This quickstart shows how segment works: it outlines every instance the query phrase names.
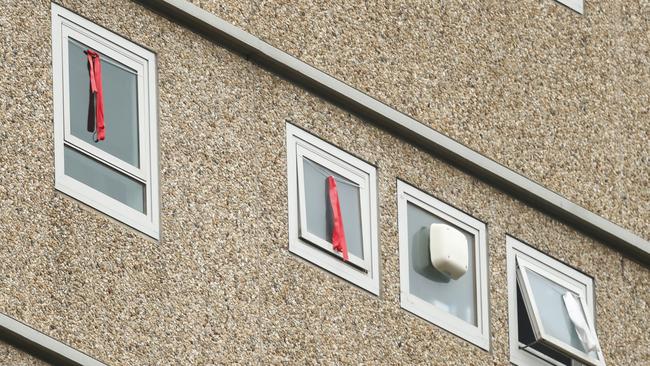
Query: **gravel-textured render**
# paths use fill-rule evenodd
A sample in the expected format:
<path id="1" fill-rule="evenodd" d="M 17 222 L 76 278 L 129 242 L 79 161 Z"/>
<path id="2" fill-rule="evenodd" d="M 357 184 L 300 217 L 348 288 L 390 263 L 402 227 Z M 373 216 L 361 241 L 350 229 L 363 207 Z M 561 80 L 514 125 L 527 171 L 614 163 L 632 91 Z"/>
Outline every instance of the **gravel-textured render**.
<path id="1" fill-rule="evenodd" d="M 384 364 L 505 365 L 509 362 L 505 238 L 508 233 L 595 278 L 598 334 L 608 365 L 644 365 L 650 360 L 650 334 L 646 325 L 650 295 L 650 271 L 619 253 L 406 142 L 280 78 L 138 4 L 126 0 L 104 1 L 63 1 L 64 6 L 156 52 L 158 58 L 161 214 L 161 241 L 152 240 L 54 190 L 54 179 L 50 2 L 11 1 L 0 14 L 0 283 L 0 311 L 111 365 L 312 364 Z M 293 54 L 643 236 L 650 236 L 648 170 L 648 2 L 587 3 L 587 15 L 582 17 L 549 1 L 460 3 L 443 1 L 388 3 L 214 1 L 200 5 Z M 285 124 L 289 121 L 378 167 L 381 296 L 372 295 L 288 253 Z M 400 308 L 396 189 L 398 177 L 488 224 L 491 349 L 488 353 Z M 9 354 L 10 364 L 35 362 L 1 345 L 0 355 Z"/>

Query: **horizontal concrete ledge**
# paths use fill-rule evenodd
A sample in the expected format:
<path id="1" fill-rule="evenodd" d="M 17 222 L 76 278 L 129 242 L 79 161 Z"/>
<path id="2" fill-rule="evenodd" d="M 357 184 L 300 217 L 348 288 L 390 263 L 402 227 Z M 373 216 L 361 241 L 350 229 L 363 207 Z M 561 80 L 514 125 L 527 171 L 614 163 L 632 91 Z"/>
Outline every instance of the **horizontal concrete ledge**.
<path id="1" fill-rule="evenodd" d="M 650 265 L 650 242 L 570 201 L 554 192 L 436 131 L 325 73 L 270 45 L 208 12 L 184 0 L 138 0 L 143 4 L 198 33 L 216 41 L 262 66 L 302 86 L 320 96 L 346 109 L 408 141 L 448 161 L 463 170 L 491 184 L 501 190 L 561 220 L 646 265 Z"/>
<path id="2" fill-rule="evenodd" d="M 69 366 L 106 366 L 105 364 L 50 337 L 14 319 L 3 314 L 0 314 L 0 338 L 4 338 L 11 343 L 25 349 L 29 353 L 48 362 L 56 365 Z"/>

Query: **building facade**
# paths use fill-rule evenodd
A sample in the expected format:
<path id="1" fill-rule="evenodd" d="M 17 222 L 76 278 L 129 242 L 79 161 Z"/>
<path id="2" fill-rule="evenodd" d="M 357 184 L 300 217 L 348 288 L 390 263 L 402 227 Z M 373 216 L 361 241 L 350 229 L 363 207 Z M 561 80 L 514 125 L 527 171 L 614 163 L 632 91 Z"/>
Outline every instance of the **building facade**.
<path id="1" fill-rule="evenodd" d="M 0 280 L 0 365 L 80 364 L 97 365 L 328 364 L 548 365 L 552 364 L 650 365 L 650 331 L 646 323 L 650 298 L 650 114 L 650 38 L 650 4 L 642 1 L 560 3 L 552 0 L 465 2 L 429 1 L 382 2 L 116 1 L 10 1 L 0 15 L 3 40 L 0 55 Z M 468 250 L 465 270 L 457 280 L 433 268 L 433 223 L 456 229 Z M 97 105 L 91 101 L 87 57 L 90 49 L 100 52 L 107 139 L 97 142 Z M 350 260 L 330 248 L 331 186 L 323 185 L 327 176 L 336 178 Z M 587 335 L 581 335 L 566 294 L 573 294 Z M 95 132 L 84 130 L 87 115 L 94 114 Z"/>

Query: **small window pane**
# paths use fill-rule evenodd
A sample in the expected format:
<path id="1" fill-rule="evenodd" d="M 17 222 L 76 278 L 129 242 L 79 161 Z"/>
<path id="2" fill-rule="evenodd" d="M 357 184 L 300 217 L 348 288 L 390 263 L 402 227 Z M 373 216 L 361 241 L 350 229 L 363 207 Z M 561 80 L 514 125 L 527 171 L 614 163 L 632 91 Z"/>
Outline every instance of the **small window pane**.
<path id="1" fill-rule="evenodd" d="M 332 220 L 329 203 L 327 179 L 330 175 L 334 177 L 336 182 L 347 245 L 349 253 L 364 259 L 362 236 L 360 197 L 359 187 L 354 183 L 316 163 L 304 157 L 303 161 L 307 231 L 331 243 Z"/>
<path id="2" fill-rule="evenodd" d="M 546 333 L 584 352 L 584 349 L 572 323 L 563 301 L 562 296 L 568 291 L 563 287 L 531 270 L 525 269 L 528 277 L 535 303 L 536 303 L 542 325 Z"/>
<path id="3" fill-rule="evenodd" d="M 517 308 L 518 340 L 521 344 L 526 345 L 533 349 L 538 351 L 562 364 L 562 365 L 571 366 L 571 359 L 563 354 L 543 345 L 540 343 L 533 343 L 536 341 L 531 323 L 525 305 L 521 292 L 517 285 Z"/>
<path id="4" fill-rule="evenodd" d="M 70 114 L 70 126 L 72 135 L 134 166 L 139 167 L 137 91 L 137 76 L 136 72 L 103 55 L 101 57 L 102 78 L 104 101 L 105 128 L 106 137 L 104 141 L 94 142 L 94 124 L 88 125 L 90 93 L 89 73 L 87 61 L 84 51 L 89 48 L 69 38 L 68 47 L 69 52 Z"/>
<path id="5" fill-rule="evenodd" d="M 64 150 L 64 157 L 65 175 L 69 176 L 141 212 L 145 213 L 145 186 L 139 182 L 118 172 L 71 148 L 66 146 Z"/>
<path id="6" fill-rule="evenodd" d="M 467 272 L 457 280 L 452 280 L 434 268 L 430 261 L 429 240 L 429 226 L 434 223 L 449 223 L 409 202 L 407 206 L 408 224 L 409 266 L 409 289 L 410 293 L 459 318 L 473 325 L 477 324 L 477 312 L 475 284 L 474 243 L 475 237 L 469 233 L 463 231 L 467 240 L 469 264 Z"/>

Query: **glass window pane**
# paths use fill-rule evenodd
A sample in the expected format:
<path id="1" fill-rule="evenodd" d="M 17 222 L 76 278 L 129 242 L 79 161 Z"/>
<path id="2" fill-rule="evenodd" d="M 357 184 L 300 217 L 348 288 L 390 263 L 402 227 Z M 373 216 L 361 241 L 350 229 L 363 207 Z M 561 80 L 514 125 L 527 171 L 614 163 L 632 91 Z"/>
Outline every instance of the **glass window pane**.
<path id="1" fill-rule="evenodd" d="M 571 366 L 571 359 L 568 357 L 540 343 L 533 344 L 535 340 L 534 332 L 531 324 L 519 286 L 517 286 L 517 303 L 518 337 L 519 342 L 524 345 L 530 345 L 530 347 L 552 358 L 562 364 L 562 365 Z"/>
<path id="2" fill-rule="evenodd" d="M 410 293 L 442 310 L 447 312 L 473 325 L 477 324 L 477 310 L 475 286 L 475 268 L 474 259 L 475 255 L 474 236 L 461 230 L 465 235 L 468 247 L 469 266 L 467 272 L 457 280 L 450 279 L 434 268 L 430 261 L 429 240 L 429 228 L 432 223 L 448 223 L 415 205 L 408 203 L 407 210 L 409 257 L 409 289 Z"/>
<path id="3" fill-rule="evenodd" d="M 69 176 L 141 212 L 145 213 L 145 186 L 141 183 L 116 171 L 72 148 L 65 146 L 64 151 L 64 159 L 65 175 Z"/>
<path id="4" fill-rule="evenodd" d="M 137 75 L 135 71 L 103 55 L 100 56 L 101 63 L 105 116 L 106 136 L 104 141 L 95 142 L 93 133 L 94 123 L 89 126 L 88 118 L 90 109 L 90 87 L 87 57 L 83 52 L 88 48 L 70 38 L 68 43 L 69 59 L 70 126 L 72 135 L 85 141 L 134 166 L 139 167 L 137 91 Z"/>
<path id="5" fill-rule="evenodd" d="M 533 299 L 537 306 L 544 331 L 550 335 L 584 352 L 584 349 L 580 341 L 564 304 L 562 297 L 567 291 L 564 287 L 542 276 L 531 270 L 525 269 L 531 288 Z"/>
<path id="6" fill-rule="evenodd" d="M 334 176 L 336 182 L 348 251 L 359 258 L 364 258 L 362 236 L 360 197 L 360 190 L 356 184 L 304 157 L 303 161 L 307 231 L 331 243 L 332 220 L 329 204 L 327 177 Z"/>

